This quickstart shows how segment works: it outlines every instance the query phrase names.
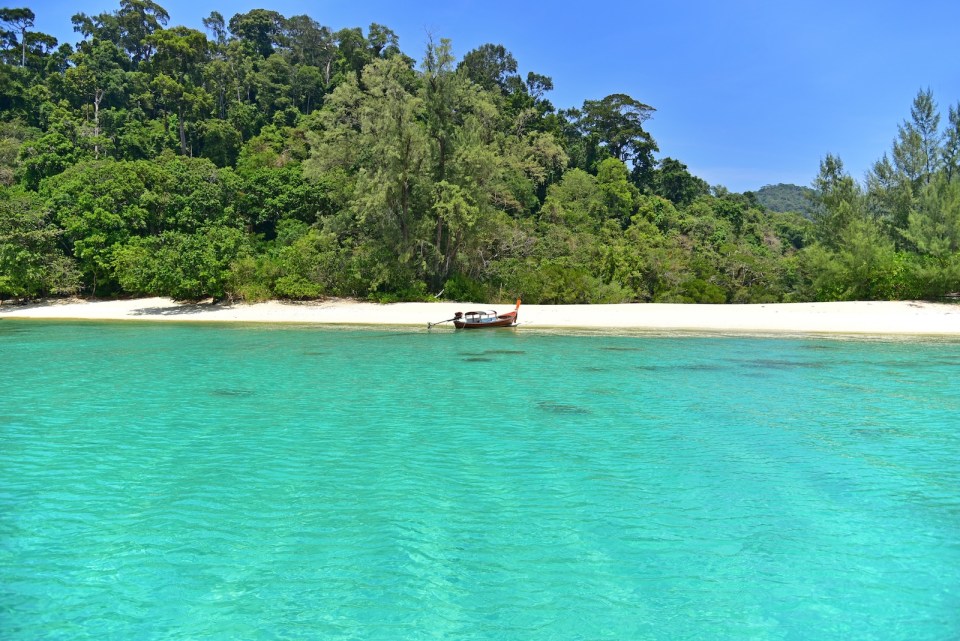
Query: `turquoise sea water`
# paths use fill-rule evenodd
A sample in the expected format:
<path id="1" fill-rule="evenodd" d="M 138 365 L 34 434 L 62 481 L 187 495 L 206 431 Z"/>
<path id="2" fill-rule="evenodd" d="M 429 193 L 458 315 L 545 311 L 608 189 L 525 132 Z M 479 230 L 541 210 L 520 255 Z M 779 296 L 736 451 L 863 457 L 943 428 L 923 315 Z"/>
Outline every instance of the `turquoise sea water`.
<path id="1" fill-rule="evenodd" d="M 491 332 L 338 330 L 294 327 L 29 322 L 0 320 L 0 639 L 254 639 L 877 639 L 946 640 L 960 638 L 960 348 L 958 342 L 549 335 L 520 330 Z"/>

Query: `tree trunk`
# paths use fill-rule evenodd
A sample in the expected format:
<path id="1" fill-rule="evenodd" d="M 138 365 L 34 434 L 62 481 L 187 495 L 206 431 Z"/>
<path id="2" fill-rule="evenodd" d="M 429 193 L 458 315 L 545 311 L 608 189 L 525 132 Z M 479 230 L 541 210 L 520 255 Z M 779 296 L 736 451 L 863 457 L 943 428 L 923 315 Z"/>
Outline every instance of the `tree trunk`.
<path id="1" fill-rule="evenodd" d="M 104 89 L 95 88 L 94 93 L 94 132 L 95 144 L 94 142 L 95 159 L 99 159 L 99 137 L 100 133 L 99 124 L 99 106 L 105 94 Z"/>
<path id="2" fill-rule="evenodd" d="M 434 282 L 435 288 L 439 288 L 441 286 L 443 279 L 442 275 L 443 269 L 443 255 L 444 253 L 442 249 L 443 229 L 443 218 L 438 215 L 436 230 L 436 239 L 435 243 L 436 253 L 440 257 L 437 262 L 435 275 L 434 276 Z"/>
<path id="3" fill-rule="evenodd" d="M 178 125 L 180 142 L 181 148 L 181 152 L 183 156 L 188 156 L 187 149 L 185 131 L 185 127 L 182 107 L 178 109 Z"/>
<path id="4" fill-rule="evenodd" d="M 403 249 L 405 252 L 408 242 L 409 235 L 407 221 L 408 223 L 409 193 L 408 179 L 404 176 L 401 189 L 401 218 L 400 223 Z"/>
<path id="5" fill-rule="evenodd" d="M 439 139 L 439 173 L 438 180 L 441 181 L 445 180 L 445 165 L 447 152 L 446 137 L 441 135 Z"/>

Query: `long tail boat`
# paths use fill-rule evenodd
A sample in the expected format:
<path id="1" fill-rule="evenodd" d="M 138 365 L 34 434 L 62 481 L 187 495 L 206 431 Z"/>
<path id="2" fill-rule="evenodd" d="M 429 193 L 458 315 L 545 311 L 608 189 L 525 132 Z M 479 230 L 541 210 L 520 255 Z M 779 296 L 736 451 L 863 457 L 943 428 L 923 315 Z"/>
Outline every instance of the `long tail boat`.
<path id="1" fill-rule="evenodd" d="M 485 329 L 509 327 L 516 326 L 517 322 L 519 308 L 521 304 L 521 300 L 517 299 L 516 307 L 512 311 L 502 314 L 498 314 L 493 310 L 461 312 L 456 312 L 454 318 L 439 322 L 446 322 L 453 321 L 454 325 L 457 329 Z M 429 328 L 440 323 L 430 323 L 427 328 Z"/>
<path id="2" fill-rule="evenodd" d="M 511 327 L 517 325 L 518 312 L 522 300 L 518 299 L 514 310 L 503 314 L 498 315 L 496 311 L 491 310 L 487 311 L 470 311 L 465 313 L 457 312 L 453 320 L 454 326 L 458 329 L 480 329 L 506 327 Z"/>

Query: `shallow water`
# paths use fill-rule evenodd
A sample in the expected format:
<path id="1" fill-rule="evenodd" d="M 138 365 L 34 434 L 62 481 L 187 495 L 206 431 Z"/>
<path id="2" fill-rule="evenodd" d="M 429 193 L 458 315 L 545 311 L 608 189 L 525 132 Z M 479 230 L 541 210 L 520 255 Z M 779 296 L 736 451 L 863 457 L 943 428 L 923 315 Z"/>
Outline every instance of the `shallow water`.
<path id="1" fill-rule="evenodd" d="M 337 330 L 293 327 L 30 322 L 0 321 L 3 400 L 0 409 L 0 636 L 5 639 L 954 639 L 960 637 L 960 342 L 542 335 L 523 331 L 486 332 Z"/>

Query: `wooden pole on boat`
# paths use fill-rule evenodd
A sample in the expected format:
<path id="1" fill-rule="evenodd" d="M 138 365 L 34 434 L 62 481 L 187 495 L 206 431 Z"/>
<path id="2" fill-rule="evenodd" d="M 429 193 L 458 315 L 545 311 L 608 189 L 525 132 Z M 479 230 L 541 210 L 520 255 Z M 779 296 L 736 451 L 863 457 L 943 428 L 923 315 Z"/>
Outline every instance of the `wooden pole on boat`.
<path id="1" fill-rule="evenodd" d="M 455 318 L 450 318 L 452 319 L 448 319 L 434 323 L 429 323 L 428 321 L 428 329 L 432 328 L 434 326 L 438 325 L 442 323 L 449 322 L 455 320 Z"/>

